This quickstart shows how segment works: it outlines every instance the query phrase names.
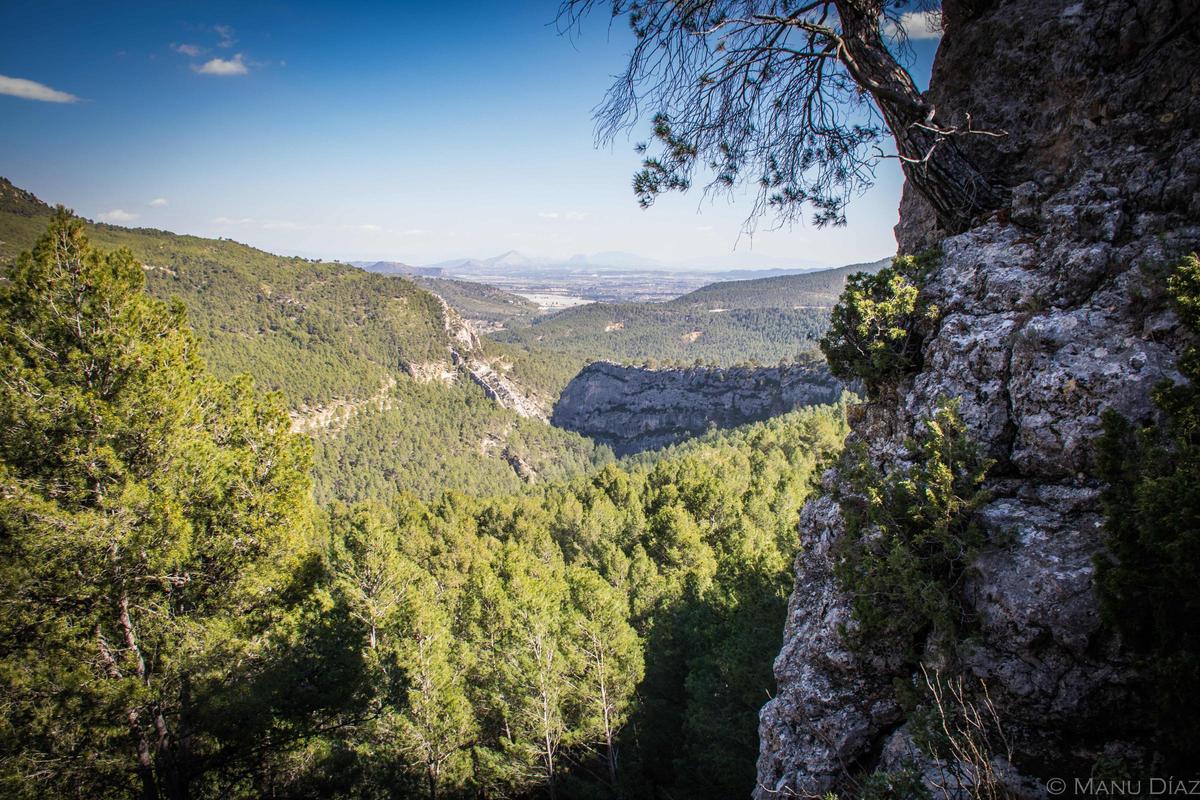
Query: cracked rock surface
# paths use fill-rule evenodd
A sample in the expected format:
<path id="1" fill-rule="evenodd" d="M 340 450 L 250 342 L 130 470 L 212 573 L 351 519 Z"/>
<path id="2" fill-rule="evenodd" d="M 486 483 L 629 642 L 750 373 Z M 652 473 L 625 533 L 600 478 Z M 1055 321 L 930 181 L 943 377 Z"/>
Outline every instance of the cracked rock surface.
<path id="1" fill-rule="evenodd" d="M 1099 755 L 1122 743 L 1135 750 L 1147 723 L 1129 689 L 1130 667 L 1100 619 L 1093 581 L 1094 560 L 1104 543 L 1093 450 L 1105 408 L 1144 422 L 1154 416 L 1149 391 L 1161 381 L 1181 379 L 1174 365 L 1186 344 L 1162 295 L 1166 269 L 1200 244 L 1200 24 L 1181 24 L 1195 4 L 1165 0 L 1012 0 L 1008 2 L 945 0 L 946 29 L 929 91 L 941 114 L 970 113 L 978 127 L 1008 131 L 1006 138 L 969 145 L 978 162 L 1012 188 L 1012 207 L 950 238 L 936 229 L 922 200 L 907 188 L 896 233 L 903 253 L 939 245 L 943 259 L 925 289 L 943 313 L 937 330 L 926 343 L 922 371 L 899 386 L 895 397 L 862 409 L 851 433 L 884 471 L 904 464 L 905 444 L 943 398 L 961 397 L 960 412 L 979 448 L 997 462 L 988 479 L 993 498 L 978 514 L 991 542 L 972 566 L 962 599 L 978 620 L 978 635 L 963 652 L 968 677 L 986 681 L 1015 747 L 1013 762 L 1000 771 L 1016 796 L 1038 796 L 1038 778 L 1087 772 Z M 849 616 L 848 601 L 832 578 L 831 546 L 844 531 L 836 503 L 823 496 L 809 503 L 802 516 L 795 584 L 775 671 L 779 691 L 761 712 L 757 798 L 810 797 L 849 786 L 852 776 L 891 764 L 909 736 L 891 686 L 908 676 L 895 664 L 864 660 L 847 651 L 837 629 Z M 825 476 L 827 487 L 839 481 L 836 469 Z"/>
<path id="2" fill-rule="evenodd" d="M 837 402 L 843 387 L 823 369 L 799 365 L 768 368 L 725 368 L 647 369 L 597 361 L 584 368 L 564 390 L 552 413 L 552 424 L 582 434 L 611 447 L 618 456 L 662 447 L 706 431 L 709 427 L 725 428 L 763 420 L 803 406 Z"/>

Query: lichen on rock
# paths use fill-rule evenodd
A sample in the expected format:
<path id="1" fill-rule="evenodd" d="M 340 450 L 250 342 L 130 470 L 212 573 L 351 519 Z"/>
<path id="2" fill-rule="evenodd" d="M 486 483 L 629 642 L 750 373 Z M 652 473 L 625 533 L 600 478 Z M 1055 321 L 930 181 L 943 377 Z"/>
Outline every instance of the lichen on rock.
<path id="1" fill-rule="evenodd" d="M 1013 0 L 1009 2 L 945 0 L 945 32 L 928 94 L 941 111 L 971 114 L 978 128 L 1007 131 L 1007 137 L 969 142 L 973 158 L 1010 187 L 1013 206 L 961 234 L 945 237 L 920 197 L 906 189 L 897 236 L 902 253 L 938 246 L 943 258 L 922 289 L 941 312 L 936 331 L 925 342 L 920 373 L 905 379 L 892 398 L 855 413 L 851 442 L 863 442 L 873 462 L 884 471 L 903 460 L 904 444 L 944 398 L 959 398 L 961 416 L 981 450 L 996 462 L 986 484 L 993 498 L 977 513 L 989 541 L 972 564 L 960 597 L 977 625 L 958 665 L 972 681 L 985 681 L 1012 738 L 1013 760 L 998 771 L 1014 796 L 1034 796 L 1047 778 L 1086 773 L 1105 755 L 1143 751 L 1153 722 L 1129 687 L 1132 668 L 1115 635 L 1101 623 L 1094 583 L 1094 560 L 1104 541 L 1094 449 L 1106 408 L 1140 421 L 1152 418 L 1151 388 L 1163 380 L 1181 380 L 1175 365 L 1184 345 L 1174 314 L 1153 299 L 1164 265 L 1200 246 L 1200 73 L 1194 5 L 1176 0 Z M 833 576 L 834 545 L 846 530 L 837 504 L 827 493 L 803 511 L 796 581 L 775 671 L 779 692 L 761 711 L 757 798 L 802 797 L 846 791 L 899 748 L 908 728 L 893 683 L 912 679 L 910 666 L 850 651 L 838 629 L 849 621 L 850 600 Z M 841 479 L 835 468 L 823 478 L 831 491 Z"/>

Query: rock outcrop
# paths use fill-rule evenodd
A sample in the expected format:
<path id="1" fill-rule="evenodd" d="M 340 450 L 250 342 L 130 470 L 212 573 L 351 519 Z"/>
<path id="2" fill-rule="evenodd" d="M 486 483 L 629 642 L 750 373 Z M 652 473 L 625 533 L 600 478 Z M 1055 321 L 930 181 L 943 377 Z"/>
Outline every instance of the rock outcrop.
<path id="1" fill-rule="evenodd" d="M 611 447 L 618 456 L 669 445 L 712 428 L 727 428 L 772 417 L 802 406 L 835 402 L 841 396 L 842 386 L 823 369 L 797 365 L 768 368 L 715 368 L 647 369 L 597 361 L 584 368 L 566 387 L 553 411 L 552 424 L 575 431 Z"/>
<path id="2" fill-rule="evenodd" d="M 1113 634 L 1101 623 L 1094 586 L 1093 561 L 1104 545 L 1093 452 L 1103 410 L 1111 408 L 1140 421 L 1153 418 L 1150 390 L 1160 380 L 1180 380 L 1174 365 L 1185 344 L 1161 295 L 1165 269 L 1200 244 L 1200 70 L 1197 5 L 1186 0 L 945 0 L 946 31 L 929 93 L 943 115 L 970 115 L 976 128 L 1007 131 L 1006 138 L 974 140 L 967 145 L 989 173 L 1010 182 L 1012 206 L 964 233 L 945 239 L 920 198 L 907 191 L 897 235 L 903 252 L 939 245 L 943 257 L 925 290 L 942 311 L 939 328 L 925 343 L 923 370 L 899 386 L 894 399 L 869 405 L 856 415 L 852 435 L 884 471 L 907 463 L 906 441 L 942 398 L 961 397 L 961 412 L 974 438 L 996 462 L 988 482 L 993 498 L 978 515 L 992 542 L 975 560 L 961 598 L 979 627 L 961 659 L 969 680 L 985 680 L 1013 746 L 1013 759 L 996 767 L 1013 795 L 1039 796 L 1047 778 L 1088 774 L 1103 756 L 1136 754 L 1146 739 L 1148 718 L 1130 686 L 1131 668 Z M 845 533 L 838 506 L 827 496 L 812 501 L 802 513 L 801 546 L 781 651 L 774 665 L 779 691 L 761 712 L 757 798 L 812 797 L 853 786 L 853 778 L 914 751 L 892 682 L 911 677 L 896 664 L 851 653 L 838 629 L 850 619 L 848 599 L 832 576 L 832 546 Z M 840 480 L 835 469 L 824 477 L 829 488 Z"/>
<path id="3" fill-rule="evenodd" d="M 384 411 L 390 409 L 393 403 L 392 390 L 396 385 L 396 378 L 388 376 L 378 390 L 368 398 L 358 400 L 344 399 L 333 399 L 327 403 L 315 406 L 302 406 L 288 412 L 293 433 L 315 434 L 324 431 L 339 431 L 355 416 L 365 410 Z"/>
<path id="4" fill-rule="evenodd" d="M 465 371 L 491 400 L 523 417 L 548 421 L 547 402 L 535 392 L 513 381 L 505 372 L 505 365 L 501 359 L 492 358 L 487 355 L 477 333 L 470 323 L 462 318 L 442 297 L 434 294 L 442 309 L 444 329 L 450 342 L 450 355 L 454 366 Z"/>

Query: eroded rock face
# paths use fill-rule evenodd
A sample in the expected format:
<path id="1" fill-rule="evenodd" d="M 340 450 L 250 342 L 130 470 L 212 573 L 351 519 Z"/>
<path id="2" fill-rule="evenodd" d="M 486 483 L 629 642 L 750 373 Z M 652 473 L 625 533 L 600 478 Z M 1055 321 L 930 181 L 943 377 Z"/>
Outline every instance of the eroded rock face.
<path id="1" fill-rule="evenodd" d="M 465 371 L 471 380 L 478 385 L 491 400 L 523 417 L 548 421 L 547 401 L 533 390 L 511 379 L 506 372 L 510 366 L 501 359 L 489 357 L 482 345 L 478 333 L 469 321 L 465 320 L 439 295 L 434 294 L 442 309 L 443 325 L 450 343 L 450 355 L 453 367 Z M 446 382 L 452 382 L 457 374 L 452 370 L 445 370 L 440 378 Z M 408 372 L 419 379 L 420 373 L 411 364 Z"/>
<path id="2" fill-rule="evenodd" d="M 580 433 L 611 447 L 618 456 L 665 446 L 706 431 L 710 427 L 725 428 L 770 418 L 802 406 L 837 402 L 843 387 L 824 370 L 800 365 L 769 368 L 728 368 L 646 369 L 599 361 L 584 368 L 566 387 L 554 409 L 551 420 L 554 425 Z"/>
<path id="3" fill-rule="evenodd" d="M 945 0 L 947 33 L 936 63 L 930 94 L 944 113 L 970 113 L 976 126 L 1009 131 L 1000 143 L 972 142 L 978 160 L 1013 189 L 1013 206 L 963 234 L 944 239 L 920 199 L 906 192 L 897 234 L 903 252 L 939 244 L 944 257 L 926 289 L 943 312 L 939 328 L 926 344 L 923 371 L 901 385 L 895 399 L 865 408 L 852 433 L 884 470 L 906 463 L 906 441 L 942 398 L 961 397 L 961 413 L 977 443 L 997 462 L 988 481 L 994 497 L 979 515 L 992 543 L 974 564 L 962 599 L 978 618 L 979 632 L 963 658 L 968 677 L 986 680 L 1014 746 L 1014 760 L 999 770 L 1017 796 L 1038 796 L 1039 780 L 1088 772 L 1102 753 L 1136 752 L 1148 724 L 1128 686 L 1131 669 L 1100 619 L 1094 588 L 1094 559 L 1104 545 L 1093 452 L 1103 410 L 1113 408 L 1139 421 L 1153 418 L 1150 390 L 1159 381 L 1180 379 L 1174 364 L 1186 344 L 1161 296 L 1166 268 L 1200 245 L 1200 66 L 1195 3 L 1160 0 L 1013 0 L 1009 2 Z M 836 628 L 848 618 L 848 602 L 831 576 L 830 544 L 844 533 L 837 505 L 824 497 L 810 503 L 803 514 L 797 576 L 776 671 L 778 694 L 761 712 L 758 798 L 807 797 L 846 787 L 849 775 L 888 765 L 908 735 L 891 687 L 894 679 L 911 677 L 895 664 L 865 661 L 846 651 Z"/>

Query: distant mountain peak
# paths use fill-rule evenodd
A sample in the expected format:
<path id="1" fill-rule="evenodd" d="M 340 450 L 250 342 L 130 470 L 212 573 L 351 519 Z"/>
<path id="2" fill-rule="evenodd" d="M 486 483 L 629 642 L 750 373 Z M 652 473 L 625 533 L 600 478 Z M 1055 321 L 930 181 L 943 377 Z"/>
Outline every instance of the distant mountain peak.
<path id="1" fill-rule="evenodd" d="M 504 265 L 523 266 L 541 262 L 543 260 L 531 257 L 516 250 L 510 250 L 497 256 L 491 258 L 485 259 L 485 262 L 497 265 Z"/>

